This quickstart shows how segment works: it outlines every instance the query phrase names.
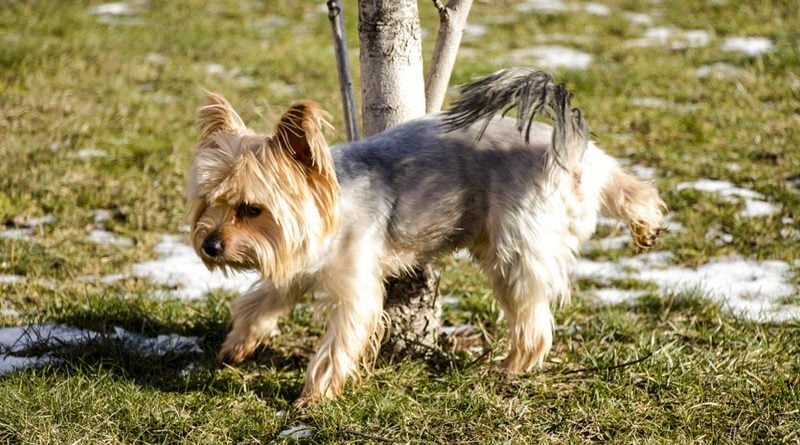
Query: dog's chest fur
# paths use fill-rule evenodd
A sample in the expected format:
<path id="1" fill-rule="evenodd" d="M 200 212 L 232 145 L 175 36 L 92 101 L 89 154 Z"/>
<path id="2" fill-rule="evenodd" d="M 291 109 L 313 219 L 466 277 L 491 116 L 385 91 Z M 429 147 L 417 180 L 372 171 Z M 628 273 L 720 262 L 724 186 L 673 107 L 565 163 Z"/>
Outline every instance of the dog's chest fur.
<path id="1" fill-rule="evenodd" d="M 551 137 L 551 127 L 543 124 L 533 124 L 529 143 L 525 143 L 511 119 L 495 119 L 479 140 L 476 125 L 465 131 L 448 133 L 441 131 L 439 116 L 433 116 L 411 121 L 372 138 L 333 147 L 334 163 L 340 187 L 339 210 L 340 228 L 331 245 L 334 250 L 356 248 L 351 242 L 367 242 L 372 251 L 376 251 L 385 273 L 394 273 L 438 254 L 465 247 L 478 257 L 488 249 L 497 250 L 497 244 L 510 241 L 497 239 L 501 231 L 508 237 L 507 225 L 519 223 L 518 237 L 536 238 L 536 231 L 562 234 L 562 239 L 548 242 L 564 242 L 575 252 L 580 241 L 589 237 L 595 228 L 601 188 L 615 162 L 590 143 L 580 166 L 580 171 L 566 172 L 570 179 L 554 185 L 544 173 L 544 156 Z"/>

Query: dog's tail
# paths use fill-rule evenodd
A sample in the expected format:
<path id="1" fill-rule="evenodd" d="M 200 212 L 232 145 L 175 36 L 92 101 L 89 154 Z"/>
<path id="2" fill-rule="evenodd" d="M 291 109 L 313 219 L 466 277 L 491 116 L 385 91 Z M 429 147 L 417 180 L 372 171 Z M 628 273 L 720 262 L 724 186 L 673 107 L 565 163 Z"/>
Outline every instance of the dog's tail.
<path id="1" fill-rule="evenodd" d="M 532 123 L 537 116 L 548 116 L 554 123 L 551 146 L 547 154 L 547 169 L 551 174 L 556 166 L 568 170 L 580 160 L 588 144 L 588 129 L 579 109 L 570 107 L 571 93 L 563 84 L 556 84 L 552 76 L 547 73 L 524 68 L 508 68 L 469 83 L 461 87 L 459 96 L 454 99 L 451 108 L 444 112 L 443 123 L 445 131 L 453 131 L 466 128 L 482 120 L 478 138 L 482 137 L 492 118 L 498 114 L 505 115 L 513 108 L 517 108 L 517 128 L 520 133 L 524 133 L 526 143 L 530 142 L 530 134 Z"/>

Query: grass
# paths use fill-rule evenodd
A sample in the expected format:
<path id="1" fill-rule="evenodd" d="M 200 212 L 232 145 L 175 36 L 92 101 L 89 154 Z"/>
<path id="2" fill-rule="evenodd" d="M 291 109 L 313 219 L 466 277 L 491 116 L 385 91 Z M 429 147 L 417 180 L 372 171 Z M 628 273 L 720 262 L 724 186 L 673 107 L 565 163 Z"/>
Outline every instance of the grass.
<path id="1" fill-rule="evenodd" d="M 290 101 L 310 97 L 332 112 L 337 129 L 343 129 L 329 26 L 320 2 L 199 1 L 195 0 L 132 2 L 136 14 L 103 18 L 88 12 L 98 2 L 8 1 L 0 7 L 0 215 L 9 229 L 32 218 L 53 215 L 57 220 L 34 228 L 30 241 L 0 238 L 0 275 L 22 275 L 25 280 L 0 284 L 0 305 L 21 315 L 0 314 L 3 326 L 54 321 L 109 334 L 117 326 L 149 336 L 174 333 L 199 337 L 204 353 L 145 357 L 108 338 L 77 346 L 61 345 L 47 349 L 61 364 L 0 376 L 0 443 L 253 443 L 292 441 L 277 434 L 301 423 L 313 429 L 312 443 L 550 443 L 573 442 L 665 443 L 800 443 L 800 323 L 758 323 L 735 318 L 696 292 L 659 294 L 650 284 L 632 281 L 613 284 L 649 293 L 638 301 L 616 305 L 597 304 L 585 289 L 600 285 L 586 280 L 577 283 L 574 303 L 556 313 L 556 342 L 543 371 L 510 380 L 496 366 L 504 351 L 502 319 L 481 276 L 463 260 L 443 259 L 442 293 L 461 296 L 460 304 L 444 311 L 447 324 L 473 323 L 486 355 L 444 347 L 436 359 L 380 360 L 369 378 L 350 386 L 342 398 L 299 413 L 289 407 L 302 388 L 303 369 L 320 329 L 305 306 L 283 325 L 285 335 L 241 367 L 217 369 L 214 358 L 228 324 L 230 293 L 218 292 L 194 302 L 159 299 L 156 284 L 130 277 L 111 284 L 85 278 L 129 271 L 132 264 L 155 257 L 152 249 L 162 233 L 179 231 L 185 211 L 185 187 L 196 131 L 192 123 L 204 89 L 222 91 L 254 128 L 266 131 Z M 525 15 L 514 12 L 515 1 L 475 2 L 471 22 L 487 25 L 485 36 L 465 39 L 453 84 L 499 69 L 504 53 L 532 45 L 538 36 L 562 33 L 588 36 L 569 45 L 596 56 L 589 71 L 560 71 L 557 76 L 571 86 L 599 144 L 612 154 L 656 169 L 659 190 L 685 231 L 669 234 L 658 248 L 671 251 L 678 265 L 697 266 L 723 254 L 795 262 L 799 257 L 800 196 L 790 183 L 800 169 L 800 11 L 794 1 L 661 2 L 607 0 L 609 17 L 582 13 Z M 624 41 L 641 36 L 645 28 L 626 21 L 622 11 L 651 13 L 657 24 L 710 32 L 709 45 L 688 49 L 627 48 Z M 702 178 L 722 179 L 761 192 L 782 209 L 772 217 L 742 218 L 740 205 L 706 193 L 675 190 L 678 183 Z M 86 241 L 96 208 L 112 211 L 107 229 L 134 240 L 131 247 L 101 246 Z M 772 52 L 754 58 L 719 50 L 723 38 L 740 35 L 765 36 L 776 44 Z M 697 79 L 692 70 L 716 62 L 731 63 L 743 71 L 736 77 Z M 421 1 L 426 51 L 431 51 L 437 19 L 432 6 Z M 350 50 L 357 48 L 355 4 L 346 4 Z M 637 107 L 632 98 L 655 97 L 679 107 Z M 705 237 L 709 227 L 734 236 L 730 243 L 717 243 Z M 609 259 L 631 254 L 630 248 L 599 253 Z M 87 149 L 104 150 L 105 156 L 81 157 Z"/>

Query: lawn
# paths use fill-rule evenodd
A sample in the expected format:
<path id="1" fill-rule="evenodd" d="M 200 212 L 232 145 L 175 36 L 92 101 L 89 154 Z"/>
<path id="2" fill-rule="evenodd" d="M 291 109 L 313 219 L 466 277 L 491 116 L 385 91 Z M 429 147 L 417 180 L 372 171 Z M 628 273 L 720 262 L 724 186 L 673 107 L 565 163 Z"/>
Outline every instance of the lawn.
<path id="1" fill-rule="evenodd" d="M 510 65 L 551 70 L 572 89 L 598 144 L 657 185 L 670 210 L 667 233 L 652 252 L 637 252 L 615 221 L 604 221 L 576 271 L 572 304 L 556 311 L 555 346 L 542 369 L 513 379 L 498 370 L 505 351 L 504 321 L 482 276 L 463 255 L 441 259 L 445 333 L 430 357 L 379 360 L 369 376 L 348 386 L 342 398 L 301 411 L 290 408 L 302 388 L 305 364 L 322 329 L 306 300 L 282 326 L 284 334 L 241 366 L 219 368 L 214 358 L 228 326 L 230 299 L 253 277 L 209 278 L 185 244 L 186 182 L 197 134 L 193 119 L 207 89 L 224 93 L 252 128 L 266 132 L 292 100 L 312 98 L 332 113 L 335 129 L 328 141 L 342 142 L 344 131 L 332 42 L 324 1 L 136 0 L 105 5 L 97 1 L 5 0 L 0 9 L 0 443 L 262 443 L 304 441 L 311 443 L 800 443 L 800 32 L 800 5 L 795 1 L 688 1 L 605 0 L 601 2 L 528 0 L 476 1 L 453 76 L 453 86 Z M 439 21 L 431 2 L 420 1 L 427 61 Z M 345 2 L 351 64 L 358 68 L 356 1 Z"/>

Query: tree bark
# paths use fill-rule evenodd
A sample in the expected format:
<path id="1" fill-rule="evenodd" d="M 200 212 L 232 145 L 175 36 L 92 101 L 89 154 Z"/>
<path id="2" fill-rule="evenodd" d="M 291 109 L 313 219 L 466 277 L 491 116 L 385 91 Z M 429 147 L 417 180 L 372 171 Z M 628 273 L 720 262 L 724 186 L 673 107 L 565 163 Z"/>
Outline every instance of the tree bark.
<path id="1" fill-rule="evenodd" d="M 359 0 L 359 29 L 363 127 L 365 136 L 375 134 L 402 122 L 425 114 L 425 91 L 422 62 L 420 25 L 416 0 Z M 390 320 L 387 340 L 383 349 L 393 355 L 424 352 L 434 345 L 439 326 L 440 306 L 438 298 L 438 276 L 429 265 L 423 265 L 409 275 L 388 280 L 386 287 L 385 311 Z"/>
<path id="2" fill-rule="evenodd" d="M 405 121 L 425 114 L 424 82 L 422 65 L 421 36 L 417 5 L 415 0 L 359 0 L 359 24 L 360 58 L 362 93 L 362 116 L 365 136 L 372 135 Z"/>
<path id="3" fill-rule="evenodd" d="M 430 66 L 425 79 L 426 89 L 425 93 L 426 101 L 426 113 L 432 113 L 440 111 L 443 103 L 465 27 L 470 9 L 472 4 L 472 0 L 449 0 L 446 6 L 441 4 L 438 0 L 433 1 L 439 12 L 440 24 Z"/>

